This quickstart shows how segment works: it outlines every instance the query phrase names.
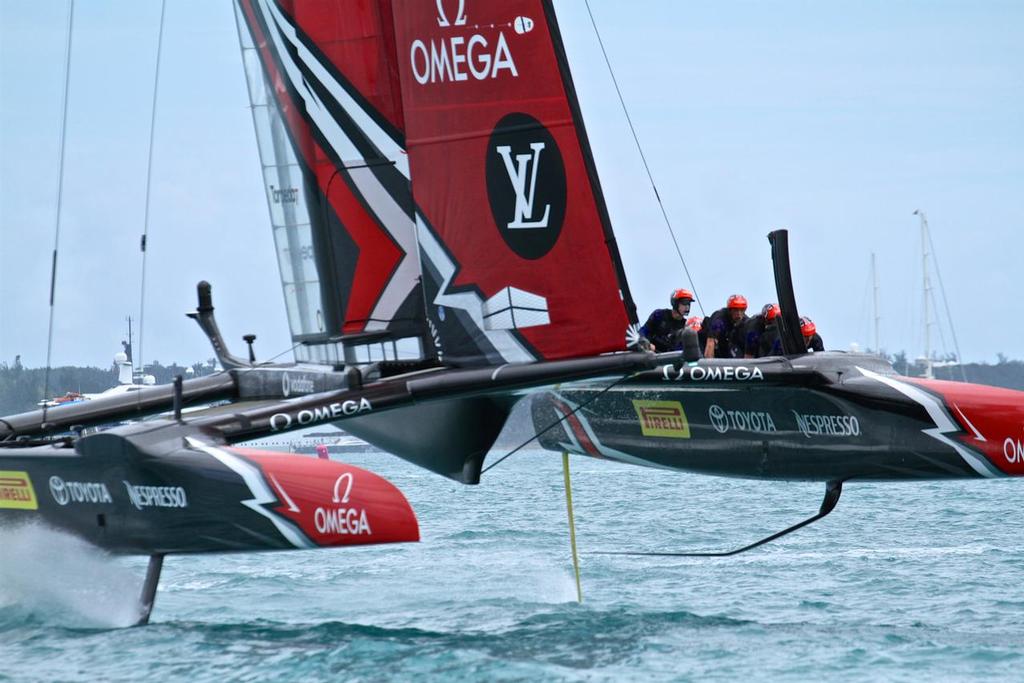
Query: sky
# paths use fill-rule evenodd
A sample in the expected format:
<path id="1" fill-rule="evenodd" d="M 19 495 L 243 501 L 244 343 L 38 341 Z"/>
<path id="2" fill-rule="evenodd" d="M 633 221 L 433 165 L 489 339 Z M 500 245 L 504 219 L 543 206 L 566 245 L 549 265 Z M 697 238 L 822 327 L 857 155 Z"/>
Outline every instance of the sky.
<path id="1" fill-rule="evenodd" d="M 767 232 L 789 228 L 795 288 L 801 313 L 814 318 L 828 348 L 874 347 L 870 255 L 877 258 L 881 348 L 917 356 L 924 350 L 920 226 L 915 210 L 925 211 L 963 359 L 993 363 L 998 353 L 1024 359 L 1024 338 L 1019 327 L 1024 214 L 1024 4 L 1015 2 L 885 1 L 842 2 L 650 1 L 589 1 L 649 167 L 705 311 L 720 308 L 731 293 L 743 293 L 755 308 L 775 299 Z M 154 132 L 145 308 L 140 317 L 141 261 L 138 245 L 145 221 L 146 168 L 160 11 L 159 0 L 80 1 L 75 3 L 52 348 L 52 364 L 108 366 L 124 337 L 127 317 L 144 318 L 143 361 L 192 362 L 212 356 L 207 340 L 184 313 L 195 308 L 195 282 L 212 282 L 218 319 L 231 348 L 243 352 L 242 334 L 256 333 L 256 354 L 264 360 L 291 348 L 231 0 L 167 0 Z M 68 4 L 53 0 L 0 0 L 0 361 L 46 364 L 50 266 L 55 237 Z M 690 286 L 671 241 L 582 0 L 555 0 L 559 20 L 602 184 L 632 292 L 642 315 L 666 305 L 670 290 Z M 954 352 L 952 336 L 937 288 L 941 322 L 932 329 L 932 349 Z"/>

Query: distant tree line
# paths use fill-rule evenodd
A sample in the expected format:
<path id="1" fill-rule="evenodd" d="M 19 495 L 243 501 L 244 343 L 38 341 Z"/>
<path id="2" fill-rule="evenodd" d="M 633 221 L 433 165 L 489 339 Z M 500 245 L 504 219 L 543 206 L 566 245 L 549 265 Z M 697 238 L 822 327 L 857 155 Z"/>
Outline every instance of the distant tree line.
<path id="1" fill-rule="evenodd" d="M 933 359 L 933 375 L 938 380 L 963 381 L 1024 391 L 1024 361 L 1011 359 L 1002 353 L 998 353 L 996 363 L 968 363 L 959 365 L 954 355 Z M 925 364 L 922 359 L 909 359 L 904 351 L 891 355 L 882 353 L 892 364 L 896 372 L 902 375 L 919 377 L 925 374 Z"/>
<path id="2" fill-rule="evenodd" d="M 41 400 L 62 396 L 69 392 L 88 393 L 99 393 L 116 385 L 118 380 L 117 366 L 112 364 L 109 368 L 63 366 L 50 368 L 48 385 L 45 368 L 24 368 L 19 355 L 11 364 L 0 360 L 0 415 L 8 415 L 35 409 Z M 186 366 L 175 363 L 165 366 L 157 361 L 146 364 L 146 374 L 154 376 L 156 385 L 172 382 L 176 375 L 181 374 L 187 378 L 210 374 L 215 371 L 215 361 L 211 360 Z"/>

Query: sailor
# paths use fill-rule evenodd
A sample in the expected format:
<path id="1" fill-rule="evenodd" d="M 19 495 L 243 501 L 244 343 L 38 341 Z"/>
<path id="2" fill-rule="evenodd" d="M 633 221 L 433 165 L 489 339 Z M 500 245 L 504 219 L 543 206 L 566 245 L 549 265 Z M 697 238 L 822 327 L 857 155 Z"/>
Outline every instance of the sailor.
<path id="1" fill-rule="evenodd" d="M 778 304 L 771 303 L 764 306 L 760 313 L 750 318 L 747 322 L 745 336 L 745 358 L 753 358 L 781 354 L 781 347 L 777 321 L 780 311 Z"/>
<path id="2" fill-rule="evenodd" d="M 822 352 L 824 349 L 822 338 L 817 333 L 815 324 L 809 317 L 802 317 L 800 320 L 800 327 L 804 340 L 808 352 Z"/>
<path id="3" fill-rule="evenodd" d="M 743 357 L 745 346 L 744 334 L 746 323 L 748 319 L 746 315 L 747 301 L 742 295 L 734 294 L 729 297 L 725 307 L 716 311 L 706 320 L 704 325 L 707 335 L 704 358 L 732 358 Z"/>
<path id="4" fill-rule="evenodd" d="M 687 319 L 694 296 L 690 290 L 684 289 L 677 289 L 670 294 L 670 309 L 658 309 L 651 313 L 648 319 L 640 329 L 639 348 L 647 350 L 653 350 L 657 352 L 665 352 L 681 349 L 681 339 L 679 334 L 686 326 Z"/>

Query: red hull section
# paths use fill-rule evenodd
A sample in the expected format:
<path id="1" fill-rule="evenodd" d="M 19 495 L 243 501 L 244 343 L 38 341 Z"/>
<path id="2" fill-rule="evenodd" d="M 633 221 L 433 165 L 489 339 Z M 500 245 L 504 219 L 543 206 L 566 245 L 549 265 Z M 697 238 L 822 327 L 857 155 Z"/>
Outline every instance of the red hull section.
<path id="1" fill-rule="evenodd" d="M 1010 476 L 1024 476 L 1024 393 L 996 387 L 938 380 L 906 379 L 911 383 L 940 396 L 963 432 L 956 437 L 959 442 L 976 452 L 980 453 L 1000 471 Z"/>
<path id="2" fill-rule="evenodd" d="M 293 455 L 275 454 L 249 449 L 226 449 L 242 456 L 259 467 L 280 504 L 272 509 L 274 513 L 292 522 L 317 546 L 327 547 L 419 541 L 419 532 L 416 517 L 404 495 L 390 482 L 367 470 L 337 462 Z"/>

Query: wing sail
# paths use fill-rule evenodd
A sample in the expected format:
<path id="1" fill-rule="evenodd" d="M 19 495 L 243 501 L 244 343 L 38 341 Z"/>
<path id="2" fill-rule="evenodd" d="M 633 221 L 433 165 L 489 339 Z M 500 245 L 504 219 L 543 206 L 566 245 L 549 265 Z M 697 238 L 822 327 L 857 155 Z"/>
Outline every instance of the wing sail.
<path id="1" fill-rule="evenodd" d="M 406 133 L 423 264 L 428 317 L 441 333 L 445 362 L 458 364 L 564 358 L 624 350 L 627 327 L 637 319 L 613 239 L 551 3 L 539 0 L 423 2 L 396 0 L 393 4 Z"/>
<path id="2" fill-rule="evenodd" d="M 268 119 L 261 147 L 294 338 L 329 341 L 340 336 L 344 347 L 326 352 L 350 361 L 346 348 L 359 338 L 421 335 L 425 355 L 435 355 L 448 365 L 473 366 L 570 358 L 623 350 L 636 314 L 620 262 L 551 3 L 546 0 L 468 1 L 350 0 L 236 0 L 256 116 Z M 275 210 L 276 190 L 302 177 L 303 197 L 289 211 Z"/>
<path id="3" fill-rule="evenodd" d="M 238 0 L 237 13 L 242 46 L 293 338 L 307 343 L 299 359 L 332 362 L 346 359 L 345 348 L 364 339 L 425 338 L 426 330 L 407 161 L 401 129 L 402 112 L 391 42 L 391 18 L 386 5 L 358 3 L 360 12 L 349 12 L 342 3 L 302 1 L 279 3 L 269 0 Z"/>

